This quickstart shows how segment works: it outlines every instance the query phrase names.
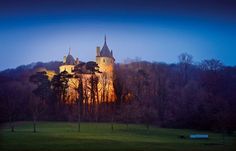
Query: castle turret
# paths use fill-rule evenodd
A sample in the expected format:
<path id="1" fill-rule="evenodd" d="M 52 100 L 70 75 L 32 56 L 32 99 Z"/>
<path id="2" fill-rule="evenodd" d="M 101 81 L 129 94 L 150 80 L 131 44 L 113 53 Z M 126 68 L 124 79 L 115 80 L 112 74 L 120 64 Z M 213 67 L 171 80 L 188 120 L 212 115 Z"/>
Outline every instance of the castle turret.
<path id="1" fill-rule="evenodd" d="M 68 55 L 63 57 L 63 65 L 62 65 L 59 67 L 60 71 L 60 72 L 67 71 L 70 75 L 72 73 L 74 69 L 74 65 L 76 65 L 78 61 L 79 60 L 75 60 L 73 56 L 71 54 L 71 48 L 69 48 L 69 52 Z"/>
<path id="2" fill-rule="evenodd" d="M 113 52 L 108 48 L 106 40 L 106 35 L 104 39 L 104 44 L 100 52 L 100 48 L 99 46 L 99 50 L 97 46 L 97 51 L 96 62 L 99 66 L 100 71 L 103 72 L 109 72 L 107 73 L 112 74 L 113 70 L 114 62 L 115 60 L 113 56 Z"/>
<path id="3" fill-rule="evenodd" d="M 65 71 L 69 74 L 73 75 L 74 73 L 74 69 L 75 65 L 79 64 L 79 60 L 78 58 L 74 59 L 74 58 L 71 54 L 71 48 L 69 48 L 69 51 L 67 56 L 64 56 L 63 60 L 63 64 L 59 67 L 60 73 Z M 66 103 L 72 103 L 76 101 L 76 99 L 78 96 L 76 89 L 78 84 L 78 80 L 75 78 L 69 78 L 68 83 L 67 82 L 68 86 L 68 87 L 66 91 L 65 102 Z"/>
<path id="4" fill-rule="evenodd" d="M 104 39 L 104 44 L 98 56 L 98 48 L 97 50 L 96 63 L 97 63 L 99 67 L 99 71 L 103 72 L 98 76 L 100 76 L 99 81 L 100 81 L 98 86 L 100 90 L 101 89 L 103 89 L 102 91 L 104 92 L 101 92 L 106 94 L 100 94 L 100 96 L 102 96 L 106 95 L 106 97 L 102 98 L 101 97 L 101 101 L 109 101 L 113 102 L 115 100 L 115 96 L 113 84 L 113 80 L 114 64 L 115 60 L 113 56 L 113 52 L 108 48 L 106 40 L 106 35 Z"/>

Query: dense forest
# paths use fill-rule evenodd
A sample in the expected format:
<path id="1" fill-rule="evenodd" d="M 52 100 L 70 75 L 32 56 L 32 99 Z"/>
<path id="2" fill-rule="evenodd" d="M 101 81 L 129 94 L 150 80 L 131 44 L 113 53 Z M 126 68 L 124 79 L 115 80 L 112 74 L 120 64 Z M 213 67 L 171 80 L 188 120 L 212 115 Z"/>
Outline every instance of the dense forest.
<path id="1" fill-rule="evenodd" d="M 95 105 L 91 105 L 92 111 L 88 113 L 82 110 L 87 107 L 80 103 L 83 96 L 78 98 L 77 104 L 65 104 L 61 99 L 61 95 L 66 88 L 66 82 L 69 76 L 59 75 L 50 82 L 43 73 L 37 73 L 36 69 L 40 67 L 44 67 L 50 70 L 58 71 L 60 62 L 36 63 L 19 67 L 15 69 L 10 69 L 0 72 L 0 122 L 10 122 L 13 130 L 15 121 L 29 120 L 36 121 L 42 120 L 59 121 L 76 121 L 107 122 L 120 122 L 128 124 L 131 123 L 142 123 L 147 125 L 147 129 L 151 125 L 156 125 L 164 127 L 204 129 L 218 131 L 222 131 L 232 132 L 236 127 L 236 67 L 226 66 L 218 60 L 214 59 L 204 60 L 197 64 L 193 62 L 193 57 L 185 53 L 179 56 L 179 62 L 175 64 L 169 64 L 163 63 L 142 61 L 138 60 L 123 64 L 119 63 L 115 64 L 114 82 L 114 86 L 116 94 L 116 99 L 115 103 L 104 103 Z M 90 84 L 96 87 L 92 81 Z"/>

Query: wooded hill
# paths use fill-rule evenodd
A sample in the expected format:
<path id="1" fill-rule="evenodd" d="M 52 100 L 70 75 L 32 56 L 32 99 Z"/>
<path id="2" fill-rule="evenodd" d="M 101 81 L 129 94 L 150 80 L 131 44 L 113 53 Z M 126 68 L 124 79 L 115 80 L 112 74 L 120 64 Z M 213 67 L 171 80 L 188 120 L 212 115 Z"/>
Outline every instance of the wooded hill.
<path id="1" fill-rule="evenodd" d="M 114 84 L 117 100 L 111 104 L 101 104 L 100 109 L 95 113 L 81 114 L 81 121 L 90 121 L 99 122 L 103 121 L 110 122 L 137 123 L 145 123 L 147 127 L 151 124 L 167 127 L 205 129 L 232 132 L 236 127 L 236 67 L 224 66 L 220 61 L 215 59 L 205 60 L 198 64 L 194 64 L 191 56 L 187 54 L 180 54 L 178 64 L 168 64 L 155 62 L 139 61 L 135 61 L 125 64 L 115 64 Z M 44 67 L 49 70 L 57 71 L 61 62 L 50 62 L 48 63 L 36 63 L 3 71 L 0 74 L 0 118 L 1 122 L 12 122 L 22 120 L 31 120 L 37 118 L 37 120 L 64 121 L 77 121 L 78 117 L 77 104 L 64 104 L 59 107 L 57 102 L 59 101 L 55 96 L 55 91 L 47 90 L 47 95 L 42 99 L 33 93 L 37 86 L 28 79 L 35 73 L 36 69 L 40 67 Z"/>

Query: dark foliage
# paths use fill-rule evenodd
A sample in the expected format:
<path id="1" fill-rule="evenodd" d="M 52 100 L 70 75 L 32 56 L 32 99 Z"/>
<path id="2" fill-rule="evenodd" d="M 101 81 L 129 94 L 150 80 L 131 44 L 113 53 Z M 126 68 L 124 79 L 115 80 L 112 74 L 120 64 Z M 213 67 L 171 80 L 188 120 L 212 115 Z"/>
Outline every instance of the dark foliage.
<path id="1" fill-rule="evenodd" d="M 115 64 L 114 85 L 117 97 L 116 103 L 107 103 L 99 105 L 93 102 L 95 106 L 90 109 L 94 112 L 89 116 L 84 116 L 82 100 L 87 96 L 80 95 L 75 104 L 63 104 L 66 87 L 69 76 L 65 73 L 59 74 L 53 78 L 51 82 L 47 81 L 44 76 L 38 75 L 36 79 L 33 75 L 36 67 L 46 67 L 51 69 L 58 70 L 59 62 L 48 64 L 39 63 L 36 65 L 23 66 L 18 68 L 0 72 L 0 110 L 1 114 L 0 118 L 1 122 L 13 122 L 17 120 L 28 120 L 32 119 L 32 102 L 39 101 L 38 98 L 43 102 L 42 111 L 37 116 L 37 120 L 67 120 L 80 122 L 80 120 L 121 122 L 127 123 L 142 123 L 146 124 L 148 129 L 150 124 L 154 124 L 164 127 L 193 128 L 198 129 L 206 129 L 231 132 L 236 126 L 236 67 L 226 67 L 218 60 L 205 60 L 198 65 L 192 64 L 192 56 L 183 53 L 179 57 L 179 64 L 152 63 L 143 61 L 132 62 L 128 64 Z M 79 81 L 81 86 L 76 90 L 80 93 L 83 92 L 83 86 L 80 74 L 88 71 L 93 75 L 88 83 L 92 90 L 91 100 L 94 101 L 97 93 L 97 78 L 94 73 L 99 71 L 95 62 L 89 62 L 75 68 L 76 75 L 75 76 Z"/>

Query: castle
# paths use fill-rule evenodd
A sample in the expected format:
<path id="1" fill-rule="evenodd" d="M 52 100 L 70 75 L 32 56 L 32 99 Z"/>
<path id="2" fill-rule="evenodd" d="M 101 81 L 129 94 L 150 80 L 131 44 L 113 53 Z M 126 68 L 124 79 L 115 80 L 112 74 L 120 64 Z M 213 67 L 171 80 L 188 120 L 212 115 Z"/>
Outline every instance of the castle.
<path id="1" fill-rule="evenodd" d="M 114 102 L 115 100 L 115 95 L 113 83 L 114 73 L 114 65 L 115 59 L 113 56 L 113 51 L 108 48 L 106 40 L 106 36 L 105 35 L 104 44 L 101 50 L 100 51 L 100 47 L 96 47 L 96 63 L 98 64 L 100 73 L 94 73 L 98 80 L 97 87 L 96 85 L 97 92 L 95 97 L 95 103 L 97 104 L 110 102 Z M 78 58 L 74 59 L 74 58 L 71 54 L 71 49 L 69 49 L 69 54 L 66 56 L 64 56 L 62 65 L 59 68 L 59 72 L 61 73 L 65 71 L 70 75 L 74 75 L 75 73 L 74 72 L 75 66 L 83 63 Z M 74 103 L 81 94 L 78 94 L 78 92 L 79 82 L 77 78 L 70 78 L 68 82 L 67 94 L 65 99 L 66 103 Z M 81 75 L 83 83 L 83 96 L 87 96 L 84 98 L 88 98 L 83 100 L 83 103 L 91 104 L 93 103 L 90 96 L 91 94 L 90 86 L 91 74 L 83 73 Z"/>

